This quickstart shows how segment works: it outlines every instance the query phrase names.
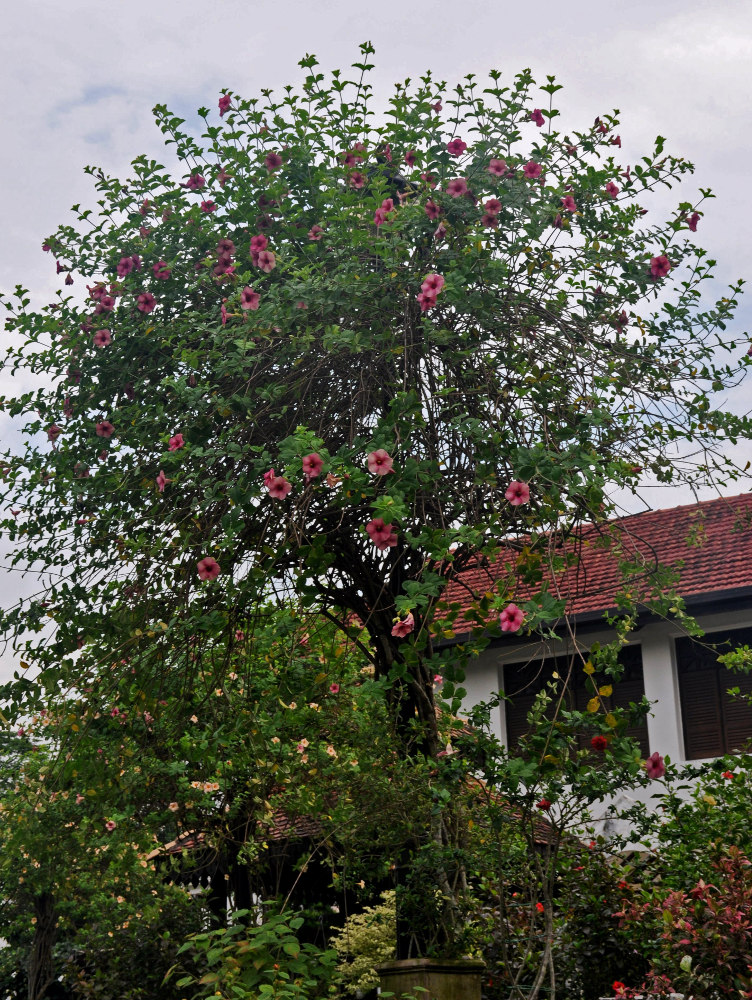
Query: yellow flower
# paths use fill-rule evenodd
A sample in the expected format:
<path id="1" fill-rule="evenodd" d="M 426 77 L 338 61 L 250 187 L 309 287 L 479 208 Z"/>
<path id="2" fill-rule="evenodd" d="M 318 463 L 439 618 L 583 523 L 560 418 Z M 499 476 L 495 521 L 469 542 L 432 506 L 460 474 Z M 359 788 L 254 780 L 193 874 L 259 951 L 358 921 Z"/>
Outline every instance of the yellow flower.
<path id="1" fill-rule="evenodd" d="M 599 694 L 603 697 L 609 697 L 613 694 L 613 689 L 611 685 L 606 685 L 599 688 Z"/>
<path id="2" fill-rule="evenodd" d="M 598 698 L 594 697 L 589 700 L 586 707 L 588 712 L 593 713 L 599 711 L 600 703 Z"/>

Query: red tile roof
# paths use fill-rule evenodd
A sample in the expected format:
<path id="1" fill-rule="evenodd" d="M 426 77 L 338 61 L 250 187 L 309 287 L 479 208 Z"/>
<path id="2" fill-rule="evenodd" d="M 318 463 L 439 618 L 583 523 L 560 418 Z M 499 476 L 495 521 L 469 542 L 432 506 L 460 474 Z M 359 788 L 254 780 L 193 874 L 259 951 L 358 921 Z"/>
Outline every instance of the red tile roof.
<path id="1" fill-rule="evenodd" d="M 577 565 L 555 575 L 548 570 L 543 573 L 553 597 L 566 599 L 567 614 L 574 615 L 603 612 L 616 606 L 616 594 L 625 587 L 618 566 L 619 558 L 636 564 L 629 578 L 635 592 L 649 584 L 658 565 L 679 570 L 678 591 L 685 599 L 747 588 L 752 596 L 752 492 L 736 496 L 666 509 L 650 511 L 595 525 L 585 525 L 566 545 L 547 550 L 539 546 L 545 567 L 549 555 L 560 554 L 580 544 L 581 558 Z M 474 626 L 468 612 L 474 601 L 489 591 L 495 594 L 495 581 L 514 567 L 517 551 L 511 550 L 493 563 L 469 568 L 448 584 L 447 599 L 460 604 L 462 611 L 453 625 L 455 633 L 466 633 Z M 540 589 L 540 585 L 518 583 L 510 600 L 520 603 Z"/>

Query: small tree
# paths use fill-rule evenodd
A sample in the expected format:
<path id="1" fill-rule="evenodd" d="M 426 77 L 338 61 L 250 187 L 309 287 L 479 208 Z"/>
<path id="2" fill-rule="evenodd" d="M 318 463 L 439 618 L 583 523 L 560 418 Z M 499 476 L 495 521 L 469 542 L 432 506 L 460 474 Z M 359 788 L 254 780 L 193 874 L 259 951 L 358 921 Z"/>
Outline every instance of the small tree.
<path id="1" fill-rule="evenodd" d="M 432 678 L 443 672 L 445 706 L 457 709 L 464 660 L 501 629 L 537 628 L 567 611 L 544 587 L 520 608 L 514 602 L 518 579 L 542 556 L 553 573 L 565 566 L 559 545 L 583 524 L 613 514 L 610 489 L 636 486 L 644 468 L 663 483 L 723 481 L 741 474 L 723 454 L 728 442 L 749 436 L 750 421 L 713 408 L 707 393 L 735 385 L 748 359 L 728 329 L 742 282 L 709 309 L 699 299 L 713 264 L 687 236 L 697 228 L 702 202 L 680 201 L 666 222 L 643 223 L 642 197 L 692 171 L 691 163 L 664 153 L 664 140 L 630 169 L 614 160 L 620 141 L 612 115 L 567 136 L 556 131 L 555 79 L 537 90 L 529 71 L 505 84 L 495 70 L 484 87 L 471 74 L 451 92 L 429 74 L 397 86 L 383 119 L 376 119 L 368 76 L 373 48 L 365 43 L 352 81 L 335 71 L 328 81 L 307 56 L 303 86 L 249 100 L 225 92 L 199 143 L 163 105 L 155 119 L 178 157 L 182 178 L 142 156 L 125 183 L 89 167 L 99 193 L 99 212 L 77 210 L 77 226 L 63 226 L 45 245 L 69 280 L 87 283 L 83 305 L 62 290 L 56 303 L 35 311 L 24 288 L 5 300 L 8 327 L 19 339 L 5 360 L 5 370 L 42 376 L 42 387 L 2 401 L 7 413 L 25 420 L 26 450 L 5 456 L 4 531 L 16 548 L 14 562 L 54 573 L 43 595 L 6 611 L 3 628 L 13 636 L 55 621 L 50 639 L 26 644 L 26 659 L 40 674 L 8 690 L 16 713 L 35 709 L 60 685 L 85 689 L 107 664 L 125 658 L 135 673 L 134 694 L 159 692 L 166 674 L 178 671 L 187 691 L 196 683 L 196 646 L 212 645 L 231 662 L 238 631 L 252 636 L 256 610 L 274 591 L 331 618 L 346 632 L 357 619 L 369 635 L 362 650 L 387 685 L 399 754 L 436 760 L 442 749 Z M 447 648 L 456 611 L 443 601 L 448 580 L 511 547 L 520 554 L 499 577 L 495 593 L 474 596 L 481 637 Z M 424 836 L 441 848 L 451 834 L 450 802 L 440 809 Z M 450 914 L 459 920 L 462 879 L 452 887 L 445 872 L 436 876 Z M 674 460 L 688 446 L 695 457 Z"/>

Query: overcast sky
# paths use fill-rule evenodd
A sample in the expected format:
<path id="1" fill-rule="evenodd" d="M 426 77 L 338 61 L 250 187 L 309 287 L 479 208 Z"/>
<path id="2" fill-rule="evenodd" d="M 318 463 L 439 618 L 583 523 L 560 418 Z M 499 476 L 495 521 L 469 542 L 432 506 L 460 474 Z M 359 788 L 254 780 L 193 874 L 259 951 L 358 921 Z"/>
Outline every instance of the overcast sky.
<path id="1" fill-rule="evenodd" d="M 52 257 L 41 252 L 42 239 L 70 218 L 72 203 L 94 204 L 93 185 L 81 168 L 88 163 L 125 177 L 130 159 L 143 152 L 164 160 L 164 148 L 150 113 L 155 103 L 164 103 L 186 118 L 202 104 L 214 108 L 222 87 L 246 96 L 300 80 L 299 58 L 315 52 L 324 69 L 349 66 L 358 56 L 358 43 L 369 39 L 376 47 L 374 85 L 387 96 L 394 82 L 430 70 L 451 84 L 470 71 L 480 76 L 497 67 L 508 79 L 527 66 L 541 83 L 551 73 L 566 88 L 557 95 L 566 128 L 587 128 L 596 115 L 620 109 L 623 160 L 630 162 L 649 150 L 656 134 L 668 137 L 667 150 L 692 160 L 698 169 L 675 200 L 694 201 L 698 187 L 712 187 L 717 197 L 707 208 L 696 237 L 716 260 L 719 285 L 750 276 L 752 269 L 749 97 L 752 92 L 752 3 L 748 0 L 619 0 L 610 4 L 591 0 L 414 0 L 360 0 L 160 0 L 19 0 L 4 7 L 0 49 L 2 241 L 0 248 L 0 288 L 8 293 L 19 281 L 31 289 L 37 305 L 50 301 L 57 286 Z M 672 506 L 692 499 L 682 490 L 648 492 L 651 506 Z M 752 328 L 752 307 L 748 302 L 738 316 L 740 330 Z M 0 596 L 17 593 L 17 580 L 0 582 Z M 745 410 L 749 404 L 738 391 L 732 404 Z M 752 481 L 729 491 L 750 489 Z"/>

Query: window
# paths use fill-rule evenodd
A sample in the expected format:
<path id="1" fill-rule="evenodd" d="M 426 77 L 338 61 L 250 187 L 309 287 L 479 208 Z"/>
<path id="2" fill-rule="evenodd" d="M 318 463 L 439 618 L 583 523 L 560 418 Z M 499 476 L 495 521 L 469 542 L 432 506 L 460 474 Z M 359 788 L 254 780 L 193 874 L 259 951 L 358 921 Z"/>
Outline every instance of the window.
<path id="1" fill-rule="evenodd" d="M 536 696 L 551 679 L 555 671 L 564 679 L 568 676 L 572 660 L 571 656 L 559 656 L 517 664 L 506 665 L 503 670 L 503 690 L 512 700 L 505 703 L 507 739 L 509 749 L 514 750 L 528 729 L 527 715 Z M 613 686 L 613 695 L 603 701 L 607 708 L 627 708 L 630 703 L 638 703 L 644 695 L 643 671 L 640 645 L 623 647 L 619 655 L 619 661 L 624 668 L 622 679 Z M 574 661 L 569 689 L 565 697 L 566 708 L 584 711 L 593 690 L 586 685 L 586 675 L 582 669 L 582 663 L 579 655 Z M 644 757 L 649 754 L 647 727 L 645 720 L 639 725 L 630 727 L 626 734 L 637 740 Z M 584 748 L 589 745 L 589 737 L 582 736 L 581 744 Z M 602 677 L 597 679 L 600 685 L 612 682 Z"/>
<path id="2" fill-rule="evenodd" d="M 677 639 L 675 646 L 685 751 L 685 758 L 691 760 L 707 758 L 740 751 L 752 737 L 752 708 L 746 702 L 727 694 L 729 688 L 738 687 L 742 695 L 752 695 L 752 677 L 730 671 L 718 663 L 718 656 L 741 645 L 752 645 L 752 628 L 710 633 L 700 641 L 688 637 Z M 709 643 L 718 648 L 706 648 Z"/>

